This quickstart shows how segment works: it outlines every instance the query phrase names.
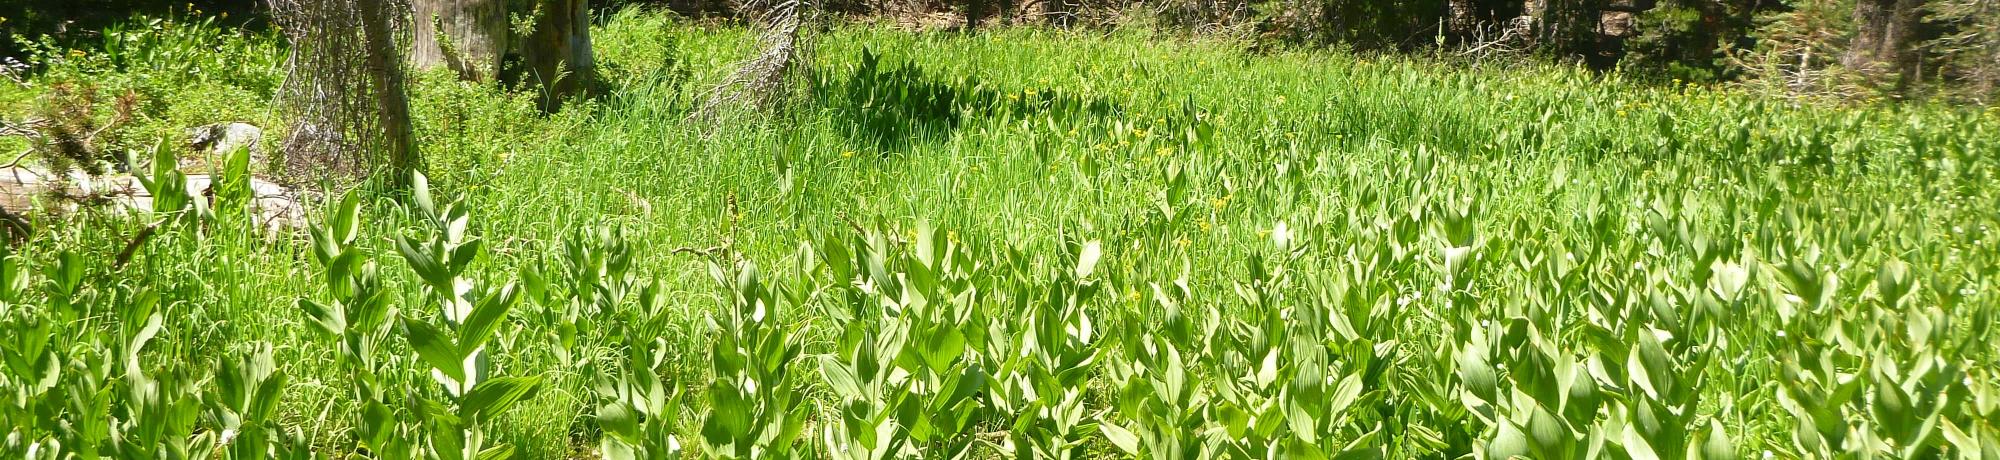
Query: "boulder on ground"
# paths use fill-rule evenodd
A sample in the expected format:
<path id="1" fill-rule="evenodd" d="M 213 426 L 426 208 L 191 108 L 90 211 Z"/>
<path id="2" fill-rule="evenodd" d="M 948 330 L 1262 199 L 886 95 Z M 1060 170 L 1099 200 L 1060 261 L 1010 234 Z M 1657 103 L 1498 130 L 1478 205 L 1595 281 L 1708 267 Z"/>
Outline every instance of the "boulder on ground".
<path id="1" fill-rule="evenodd" d="M 135 176 L 123 174 L 91 177 L 75 171 L 62 179 L 52 172 L 26 167 L 0 168 L 0 207 L 16 214 L 68 214 L 85 205 L 103 206 L 115 214 L 153 212 L 153 197 Z M 303 207 L 296 193 L 272 182 L 252 177 L 249 184 L 252 192 L 252 218 L 271 235 L 302 229 L 306 223 Z M 214 175 L 186 175 L 186 189 L 197 198 L 213 202 L 211 188 L 217 180 Z"/>
<path id="2" fill-rule="evenodd" d="M 263 131 L 257 126 L 241 122 L 226 122 L 202 126 L 189 129 L 189 145 L 197 153 L 219 157 L 226 155 L 238 149 L 248 149 L 252 164 L 260 165 L 265 163 L 266 158 L 260 145 Z"/>

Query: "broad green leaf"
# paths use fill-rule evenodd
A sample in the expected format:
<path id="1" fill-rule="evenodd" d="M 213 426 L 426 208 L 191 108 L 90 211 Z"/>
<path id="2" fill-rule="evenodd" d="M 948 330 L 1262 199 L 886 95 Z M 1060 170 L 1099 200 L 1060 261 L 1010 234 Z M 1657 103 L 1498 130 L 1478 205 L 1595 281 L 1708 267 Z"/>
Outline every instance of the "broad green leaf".
<path id="1" fill-rule="evenodd" d="M 458 330 L 459 349 L 463 352 L 470 352 L 478 349 L 494 338 L 497 329 L 501 326 L 517 297 L 515 285 L 509 284 L 480 299 Z"/>
<path id="2" fill-rule="evenodd" d="M 819 359 L 822 375 L 836 394 L 846 398 L 859 398 L 862 394 L 858 380 L 848 368 L 830 355 L 821 355 Z"/>
<path id="3" fill-rule="evenodd" d="M 1136 456 L 1140 454 L 1139 438 L 1132 432 L 1116 424 L 1107 421 L 1097 424 L 1100 430 L 1107 440 L 1127 454 Z"/>
<path id="4" fill-rule="evenodd" d="M 1737 456 L 1735 448 L 1719 420 L 1710 418 L 1709 431 L 1702 444 L 1700 450 L 1702 460 L 1736 460 Z"/>
<path id="5" fill-rule="evenodd" d="M 405 318 L 402 322 L 408 342 L 422 360 L 431 367 L 457 382 L 465 382 L 465 376 L 463 364 L 463 356 L 450 337 L 446 336 L 444 332 L 426 322 Z"/>
<path id="6" fill-rule="evenodd" d="M 1075 271 L 1075 276 L 1079 279 L 1087 279 L 1093 273 L 1098 262 L 1102 255 L 1101 244 L 1097 241 L 1093 240 L 1085 243 L 1080 251 Z"/>
<path id="7" fill-rule="evenodd" d="M 468 420 L 485 420 L 507 410 L 520 401 L 533 396 L 539 389 L 542 383 L 540 378 L 524 377 L 499 377 L 478 382 L 460 401 L 461 411 Z"/>
<path id="8" fill-rule="evenodd" d="M 1626 425 L 1620 444 L 1625 450 L 1628 456 L 1634 460 L 1661 460 L 1644 438 L 1636 431 L 1632 425 Z"/>
<path id="9" fill-rule="evenodd" d="M 412 198 L 418 209 L 423 212 L 425 217 L 430 217 L 437 216 L 436 208 L 432 199 L 428 178 L 421 171 L 412 171 Z"/>
<path id="10" fill-rule="evenodd" d="M 1530 442 L 1527 436 L 1517 428 L 1513 422 L 1502 420 L 1499 424 L 1497 433 L 1493 439 L 1489 441 L 1486 451 L 1488 458 L 1495 459 L 1528 458 L 1530 454 Z"/>

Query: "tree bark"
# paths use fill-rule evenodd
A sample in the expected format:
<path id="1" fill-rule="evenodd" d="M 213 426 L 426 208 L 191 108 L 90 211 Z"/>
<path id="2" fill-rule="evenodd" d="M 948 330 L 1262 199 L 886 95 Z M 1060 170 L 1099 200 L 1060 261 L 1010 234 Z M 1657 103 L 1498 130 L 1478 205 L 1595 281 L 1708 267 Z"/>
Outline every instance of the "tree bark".
<path id="1" fill-rule="evenodd" d="M 1537 46 L 1570 56 L 1590 56 L 1597 51 L 1597 40 L 1602 18 L 1603 2 L 1599 0 L 1527 0 L 1524 5 L 1524 16 L 1528 17 L 1533 39 Z"/>
<path id="2" fill-rule="evenodd" d="M 411 61 L 416 68 L 425 69 L 444 67 L 457 72 L 462 79 L 478 82 L 491 82 L 498 76 L 508 42 L 508 19 L 505 0 L 412 0 L 414 28 Z"/>
<path id="3" fill-rule="evenodd" d="M 362 25 L 368 75 L 377 106 L 380 130 L 377 146 L 381 148 L 390 168 L 390 183 L 398 186 L 406 184 L 419 161 L 405 88 L 405 80 L 396 42 L 389 29 L 389 14 L 384 0 L 357 0 Z"/>
<path id="4" fill-rule="evenodd" d="M 1903 77 L 1898 86 L 1906 86 L 1916 70 L 1916 54 L 1913 45 L 1913 38 L 1922 6 L 1922 0 L 1857 0 L 1853 16 L 1857 31 L 1848 51 L 1842 58 L 1842 65 L 1877 78 L 1893 75 Z"/>
<path id="5" fill-rule="evenodd" d="M 978 22 L 987 14 L 988 4 L 989 0 L 966 0 L 966 19 L 963 31 L 967 33 L 975 32 Z"/>
<path id="6" fill-rule="evenodd" d="M 554 110 L 564 97 L 577 93 L 592 77 L 594 58 L 589 31 L 589 9 L 586 0 L 538 0 L 539 6 L 534 29 L 520 45 L 520 54 L 526 67 L 521 79 L 541 86 L 544 92 L 543 109 Z"/>

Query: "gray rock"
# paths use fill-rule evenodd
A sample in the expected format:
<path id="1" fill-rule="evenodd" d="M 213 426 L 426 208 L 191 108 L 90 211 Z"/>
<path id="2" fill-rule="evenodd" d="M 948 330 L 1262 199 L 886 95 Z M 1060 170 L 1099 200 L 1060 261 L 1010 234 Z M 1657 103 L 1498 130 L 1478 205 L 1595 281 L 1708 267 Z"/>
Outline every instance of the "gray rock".
<path id="1" fill-rule="evenodd" d="M 0 207 L 15 213 L 40 212 L 61 215 L 75 212 L 81 202 L 100 203 L 113 213 L 150 213 L 153 209 L 154 198 L 134 176 L 121 174 L 93 177 L 76 172 L 61 181 L 51 172 L 25 167 L 0 169 Z M 254 177 L 250 180 L 251 195 L 251 218 L 272 237 L 303 229 L 306 223 L 303 206 L 297 194 L 277 184 Z M 216 179 L 210 175 L 186 175 L 186 189 L 193 199 L 207 200 Z"/>
<path id="2" fill-rule="evenodd" d="M 263 164 L 264 156 L 260 143 L 263 133 L 261 128 L 247 123 L 237 122 L 227 122 L 202 126 L 189 129 L 189 145 L 200 153 L 222 156 L 242 147 L 249 149 L 252 164 Z"/>

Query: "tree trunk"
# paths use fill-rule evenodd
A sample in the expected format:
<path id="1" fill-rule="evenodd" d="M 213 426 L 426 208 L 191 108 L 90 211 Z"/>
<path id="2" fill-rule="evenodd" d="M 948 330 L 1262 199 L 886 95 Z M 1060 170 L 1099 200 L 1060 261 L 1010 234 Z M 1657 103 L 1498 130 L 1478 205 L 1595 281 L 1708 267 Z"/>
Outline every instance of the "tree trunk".
<path id="1" fill-rule="evenodd" d="M 1897 84 L 1899 88 L 1905 86 L 1916 70 L 1916 54 L 1913 46 L 1913 39 L 1922 5 L 1922 0 L 1857 0 L 1853 17 L 1857 29 L 1853 42 L 1841 62 L 1844 66 L 1877 78 L 1895 75 L 1903 77 Z"/>
<path id="2" fill-rule="evenodd" d="M 1602 2 L 1598 0 L 1528 0 L 1524 6 L 1524 15 L 1528 18 L 1533 40 L 1537 46 L 1570 56 L 1589 56 L 1597 51 L 1598 32 L 1602 19 Z"/>
<path id="3" fill-rule="evenodd" d="M 589 11 L 586 0 L 538 0 L 539 6 L 533 32 L 520 44 L 520 54 L 526 67 L 520 79 L 540 86 L 544 92 L 543 109 L 554 110 L 564 97 L 577 93 L 592 78 L 594 60 L 589 32 Z"/>
<path id="4" fill-rule="evenodd" d="M 381 149 L 390 169 L 390 183 L 400 185 L 407 183 L 419 160 L 406 93 L 402 64 L 394 37 L 390 34 L 388 10 L 384 0 L 357 0 L 357 6 L 360 11 L 369 82 L 373 87 L 379 117 L 380 137 L 376 146 Z"/>
<path id="5" fill-rule="evenodd" d="M 421 69 L 444 67 L 457 72 L 462 79 L 479 82 L 492 82 L 498 75 L 508 41 L 508 19 L 505 0 L 412 0 L 414 28 L 411 61 L 414 66 Z"/>
<path id="6" fill-rule="evenodd" d="M 1460 40 L 1473 36 L 1479 20 L 1473 0 L 1447 0 L 1447 25 L 1448 33 L 1453 37 Z"/>
<path id="7" fill-rule="evenodd" d="M 988 2 L 991 0 L 967 0 L 966 5 L 966 18 L 963 31 L 969 33 L 976 31 L 978 22 L 987 14 Z"/>

